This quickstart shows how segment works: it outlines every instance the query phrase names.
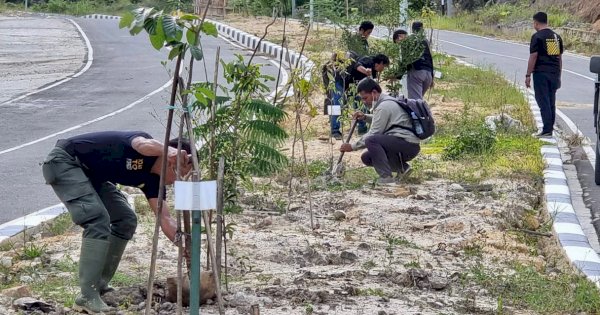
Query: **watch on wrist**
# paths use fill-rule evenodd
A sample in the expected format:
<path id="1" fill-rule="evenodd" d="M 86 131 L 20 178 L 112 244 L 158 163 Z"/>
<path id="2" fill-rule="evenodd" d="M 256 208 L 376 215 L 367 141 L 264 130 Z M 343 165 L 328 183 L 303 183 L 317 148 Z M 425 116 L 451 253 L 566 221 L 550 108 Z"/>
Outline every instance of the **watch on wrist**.
<path id="1" fill-rule="evenodd" d="M 531 74 L 526 74 L 525 77 L 527 78 L 531 77 Z"/>

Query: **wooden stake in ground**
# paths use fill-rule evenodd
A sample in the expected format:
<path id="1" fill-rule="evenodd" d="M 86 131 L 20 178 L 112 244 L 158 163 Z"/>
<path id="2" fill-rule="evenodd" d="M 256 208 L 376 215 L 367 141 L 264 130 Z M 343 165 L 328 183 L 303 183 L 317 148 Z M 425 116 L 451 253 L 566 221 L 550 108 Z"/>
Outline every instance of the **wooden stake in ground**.
<path id="1" fill-rule="evenodd" d="M 156 261 L 158 242 L 158 237 L 162 220 L 162 213 L 164 201 L 165 185 L 165 176 L 167 167 L 168 143 L 170 139 L 170 135 L 172 124 L 175 103 L 179 77 L 179 73 L 183 56 L 180 54 L 177 58 L 173 80 L 172 84 L 171 97 L 169 105 L 166 129 L 164 141 L 163 158 L 161 168 L 158 199 L 158 207 L 153 239 L 150 270 L 148 280 L 145 315 L 150 315 L 150 311 L 152 307 L 153 285 L 156 266 Z"/>

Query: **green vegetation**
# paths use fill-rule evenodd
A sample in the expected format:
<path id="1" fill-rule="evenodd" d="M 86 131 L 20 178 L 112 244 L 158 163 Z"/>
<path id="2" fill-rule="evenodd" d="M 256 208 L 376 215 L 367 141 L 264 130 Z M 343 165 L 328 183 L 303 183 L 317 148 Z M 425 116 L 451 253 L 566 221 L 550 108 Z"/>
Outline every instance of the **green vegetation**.
<path id="1" fill-rule="evenodd" d="M 453 17 L 434 15 L 431 20 L 431 27 L 436 29 L 458 31 L 488 36 L 496 36 L 508 39 L 525 42 L 529 42 L 531 35 L 534 31 L 532 23 L 532 16 L 538 11 L 543 10 L 548 14 L 549 26 L 556 29 L 560 34 L 560 27 L 565 27 L 570 22 L 580 22 L 580 19 L 563 9 L 556 7 L 550 7 L 540 8 L 530 4 L 530 1 L 521 1 L 515 4 L 500 4 L 478 7 L 471 10 L 466 10 L 459 13 Z M 588 54 L 596 54 L 600 53 L 600 43 L 586 42 L 577 37 L 569 36 L 562 36 L 565 43 L 565 48 Z"/>
<path id="2" fill-rule="evenodd" d="M 461 182 L 477 182 L 491 178 L 526 178 L 535 182 L 540 182 L 544 165 L 539 153 L 542 143 L 530 135 L 535 130 L 528 103 L 518 88 L 508 82 L 499 74 L 491 69 L 481 69 L 460 65 L 454 62 L 452 58 L 436 55 L 435 62 L 444 75 L 437 83 L 435 92 L 443 96 L 445 101 L 459 104 L 463 107 L 452 113 L 448 113 L 438 119 L 438 131 L 432 140 L 422 145 L 422 154 L 412 163 L 417 179 L 425 179 L 439 177 Z M 522 122 L 522 128 L 499 128 L 495 133 L 483 124 L 485 116 L 506 114 Z"/>
<path id="3" fill-rule="evenodd" d="M 494 297 L 502 301 L 502 304 L 528 308 L 543 314 L 569 314 L 585 312 L 596 313 L 600 306 L 600 297 L 597 287 L 583 276 L 565 273 L 551 274 L 537 271 L 534 267 L 518 264 L 510 267 L 513 272 L 508 273 L 501 270 L 491 270 L 479 264 L 470 269 L 464 277 L 465 282 L 472 282 L 483 287 Z"/>

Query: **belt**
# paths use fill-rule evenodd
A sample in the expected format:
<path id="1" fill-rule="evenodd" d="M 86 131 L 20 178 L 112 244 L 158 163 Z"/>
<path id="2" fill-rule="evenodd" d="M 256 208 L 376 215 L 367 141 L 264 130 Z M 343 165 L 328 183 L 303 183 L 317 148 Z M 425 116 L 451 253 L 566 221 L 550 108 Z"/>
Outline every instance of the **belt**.
<path id="1" fill-rule="evenodd" d="M 56 144 L 56 147 L 58 147 L 62 149 L 70 155 L 74 157 L 75 157 L 75 154 L 74 149 L 70 142 L 67 140 L 63 139 L 59 139 Z"/>

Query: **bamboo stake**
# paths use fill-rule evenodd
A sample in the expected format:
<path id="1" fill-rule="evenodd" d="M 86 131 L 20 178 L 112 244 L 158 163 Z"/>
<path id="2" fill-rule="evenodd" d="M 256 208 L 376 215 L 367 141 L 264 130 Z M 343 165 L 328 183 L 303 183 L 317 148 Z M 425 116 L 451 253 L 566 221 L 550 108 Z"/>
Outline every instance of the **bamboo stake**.
<path id="1" fill-rule="evenodd" d="M 183 301 L 183 293 L 182 289 L 183 273 L 182 267 L 183 261 L 183 252 L 184 254 L 183 246 L 184 239 L 179 239 L 177 244 L 178 248 L 177 273 L 177 306 L 176 315 L 182 315 Z M 184 122 L 184 117 L 185 116 L 181 115 L 179 127 L 178 139 L 177 156 L 177 180 L 181 180 L 180 163 L 180 153 L 182 149 L 182 142 Z M 181 211 L 177 211 L 176 215 L 177 225 L 177 233 L 181 235 L 182 222 L 181 221 L 182 217 L 181 215 Z"/>
<path id="2" fill-rule="evenodd" d="M 182 53 L 177 58 L 174 76 L 173 78 L 170 105 L 168 111 L 167 123 L 164 141 L 163 156 L 159 185 L 157 217 L 154 232 L 152 247 L 151 262 L 148 280 L 146 304 L 145 314 L 150 315 L 150 311 L 152 306 L 153 286 L 156 266 L 156 261 L 158 242 L 158 237 L 160 230 L 162 219 L 162 210 L 164 202 L 165 184 L 165 178 L 167 166 L 168 144 L 170 137 L 172 123 L 177 90 L 180 70 L 182 59 Z"/>
<path id="3" fill-rule="evenodd" d="M 219 281 L 221 278 L 222 256 L 222 246 L 224 235 L 224 216 L 223 212 L 224 202 L 223 198 L 224 190 L 224 159 L 222 156 L 219 160 L 217 176 L 217 212 L 216 223 L 217 227 L 216 248 L 216 263 L 217 272 L 219 275 Z M 225 257 L 227 254 L 225 252 Z"/>

